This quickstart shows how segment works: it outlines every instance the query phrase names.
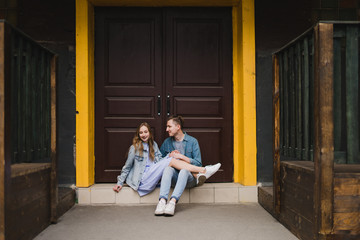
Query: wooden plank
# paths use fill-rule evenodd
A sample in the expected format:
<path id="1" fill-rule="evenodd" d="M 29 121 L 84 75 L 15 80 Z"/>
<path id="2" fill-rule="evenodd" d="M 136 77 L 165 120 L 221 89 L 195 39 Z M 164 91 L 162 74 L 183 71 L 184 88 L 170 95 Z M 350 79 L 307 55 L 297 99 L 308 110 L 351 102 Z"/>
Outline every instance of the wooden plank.
<path id="1" fill-rule="evenodd" d="M 24 89 L 23 68 L 24 63 L 23 58 L 23 53 L 24 45 L 23 38 L 19 36 L 18 35 L 17 43 L 18 41 L 17 55 L 18 59 L 16 67 L 17 77 L 16 84 L 17 84 L 16 88 L 17 94 L 17 105 L 12 104 L 12 108 L 13 110 L 16 106 L 17 107 L 18 121 L 17 136 L 18 152 L 19 159 L 18 157 L 18 162 L 24 162 L 25 152 L 25 119 L 24 112 L 25 106 L 24 108 L 25 99 Z"/>
<path id="2" fill-rule="evenodd" d="M 304 151 L 305 153 L 303 157 L 304 160 L 309 160 L 310 158 L 309 153 L 310 155 L 309 149 L 310 151 L 310 141 L 309 137 L 310 133 L 310 123 L 309 119 L 310 115 L 309 110 L 310 104 L 309 100 L 310 90 L 309 76 L 310 72 L 309 59 L 309 53 L 308 38 L 303 39 L 303 44 L 304 60 L 303 64 L 304 64 L 304 98 L 303 110 L 304 116 L 304 132 L 303 130 L 304 138 Z"/>
<path id="3" fill-rule="evenodd" d="M 75 205 L 75 190 L 70 188 L 58 188 L 58 196 L 57 212 L 57 216 L 60 217 L 66 212 L 70 209 Z"/>
<path id="4" fill-rule="evenodd" d="M 302 137 L 303 133 L 302 124 L 303 120 L 302 111 L 302 97 L 303 99 L 302 92 L 302 61 L 301 46 L 299 41 L 296 45 L 296 76 L 296 83 L 295 81 L 296 87 L 296 102 L 295 106 L 296 112 L 296 159 L 302 159 Z"/>
<path id="5" fill-rule="evenodd" d="M 288 168 L 297 169 L 301 171 L 305 171 L 309 173 L 310 174 L 314 174 L 314 163 L 311 161 L 283 161 L 281 162 L 282 168 L 286 166 Z"/>
<path id="6" fill-rule="evenodd" d="M 45 156 L 44 151 L 44 144 L 45 146 L 44 140 L 45 142 L 44 131 L 45 117 L 46 111 L 45 113 L 44 104 L 43 104 L 45 100 L 44 95 L 44 88 L 45 74 L 44 69 L 46 64 L 45 61 L 45 55 L 46 53 L 42 50 L 40 53 L 40 64 L 39 62 L 40 68 L 40 77 L 39 82 L 40 80 L 39 95 L 39 103 L 38 103 L 40 107 L 40 118 L 39 135 L 40 139 L 39 146 L 39 159 L 43 160 Z"/>
<path id="7" fill-rule="evenodd" d="M 281 189 L 285 190 L 282 192 L 281 199 L 282 205 L 284 205 L 289 208 L 294 210 L 295 211 L 304 218 L 308 219 L 309 221 L 313 222 L 314 216 L 313 205 L 313 201 L 312 197 L 313 193 L 312 191 L 307 191 L 304 189 L 299 188 L 295 185 L 288 182 L 285 182 Z"/>
<path id="8" fill-rule="evenodd" d="M 360 212 L 354 212 L 352 213 L 334 213 L 334 234 L 341 233 L 344 231 L 349 235 L 360 235 Z"/>
<path id="9" fill-rule="evenodd" d="M 289 85 L 289 75 L 288 56 L 288 51 L 286 50 L 283 57 L 284 63 L 283 61 L 284 67 L 284 75 L 283 73 L 284 79 L 284 106 L 284 126 L 283 126 L 285 134 L 284 135 L 284 147 L 285 145 L 284 154 L 285 156 L 289 156 L 290 140 L 289 120 L 289 108 L 290 110 L 289 103 L 289 90 L 290 92 Z"/>
<path id="10" fill-rule="evenodd" d="M 284 153 L 284 108 L 284 73 L 283 58 L 283 54 L 281 53 L 277 55 L 278 59 L 279 73 L 279 88 L 280 94 L 279 92 L 280 110 L 279 114 L 280 122 L 280 155 L 283 155 Z"/>
<path id="11" fill-rule="evenodd" d="M 287 181 L 291 182 L 298 185 L 299 187 L 313 191 L 314 176 L 314 172 L 312 171 L 308 171 L 308 169 L 304 168 L 293 168 L 288 165 L 281 164 L 281 175 L 280 175 L 282 182 Z"/>
<path id="12" fill-rule="evenodd" d="M 279 63 L 277 55 L 273 55 L 273 155 L 273 173 L 274 195 L 274 207 L 276 215 L 280 212 L 280 136 L 279 138 L 280 132 L 280 113 L 279 109 L 280 105 L 279 79 Z"/>
<path id="13" fill-rule="evenodd" d="M 30 66 L 31 62 L 31 46 L 30 42 L 26 42 L 25 50 L 26 48 L 25 57 L 25 61 L 26 63 L 24 67 L 25 67 L 25 72 L 24 76 L 25 84 L 25 105 L 25 113 L 24 111 L 25 119 L 25 129 L 24 133 L 25 137 L 25 148 L 24 148 L 26 152 L 25 155 L 25 162 L 30 162 L 32 161 L 31 150 L 31 110 L 31 101 L 33 93 L 31 89 L 31 70 Z"/>
<path id="14" fill-rule="evenodd" d="M 289 52 L 289 76 L 290 96 L 289 100 L 290 104 L 289 103 L 290 119 L 290 130 L 289 128 L 290 134 L 290 157 L 291 157 L 295 158 L 296 156 L 295 152 L 296 146 L 296 94 L 295 73 L 295 64 L 294 47 L 290 47 Z"/>
<path id="15" fill-rule="evenodd" d="M 341 140 L 342 132 L 341 134 L 342 126 L 342 118 L 341 114 L 342 112 L 341 89 L 341 81 L 342 83 L 341 74 L 341 65 L 342 61 L 341 54 L 341 39 L 334 39 L 334 151 L 340 151 L 341 149 Z M 336 163 L 341 163 L 340 161 L 336 161 Z"/>
<path id="16" fill-rule="evenodd" d="M 273 191 L 273 187 L 259 187 L 258 190 L 258 201 L 261 206 L 272 215 L 275 216 L 274 207 Z"/>
<path id="17" fill-rule="evenodd" d="M 36 48 L 34 48 L 34 89 L 36 93 L 34 97 L 33 104 L 33 112 L 36 114 L 33 114 L 33 123 L 34 121 L 33 127 L 34 131 L 33 146 L 33 151 L 34 149 L 33 155 L 34 159 L 40 159 L 40 136 L 41 132 L 39 131 L 38 130 L 40 126 L 40 103 L 39 105 L 40 99 L 40 69 L 40 65 L 38 64 L 40 60 L 40 49 Z"/>
<path id="18" fill-rule="evenodd" d="M 32 202 L 45 197 L 48 198 L 50 195 L 50 169 L 44 169 L 30 174 L 18 176 L 12 179 L 11 188 L 11 194 L 9 198 L 10 202 L 8 205 L 8 210 L 14 210 L 22 207 L 26 205 L 30 202 Z M 50 208 L 46 211 L 50 212 Z M 49 203 L 50 205 L 50 198 Z"/>
<path id="19" fill-rule="evenodd" d="M 334 183 L 334 196 L 360 196 L 360 178 L 335 178 Z"/>
<path id="20" fill-rule="evenodd" d="M 313 233 L 318 234 L 320 239 L 324 238 L 331 233 L 333 224 L 333 179 L 334 175 L 333 162 L 334 155 L 333 136 L 333 24 L 319 23 L 315 28 L 315 39 L 314 43 L 315 47 L 314 66 L 315 70 L 314 93 L 314 122 L 314 135 L 315 139 L 314 154 L 315 179 L 314 192 L 315 228 Z"/>
<path id="21" fill-rule="evenodd" d="M 305 240 L 313 240 L 314 238 L 314 234 L 312 231 L 313 226 L 313 222 L 312 222 L 307 219 L 303 217 L 297 212 L 292 209 L 287 207 L 284 204 L 281 209 L 281 214 L 279 218 L 279 221 L 286 227 L 296 236 L 300 239 Z"/>
<path id="22" fill-rule="evenodd" d="M 358 56 L 358 26 L 347 26 L 346 29 L 346 101 L 347 141 L 347 163 L 359 163 L 359 141 L 358 100 L 358 63 L 359 65 Z"/>
<path id="23" fill-rule="evenodd" d="M 6 186 L 7 186 L 6 182 L 6 170 L 7 166 L 5 156 L 5 94 L 5 36 L 5 23 L 0 21 L 0 240 L 5 240 L 5 218 L 6 202 L 5 198 Z"/>
<path id="24" fill-rule="evenodd" d="M 6 217 L 11 179 L 10 180 L 11 174 L 11 140 L 10 136 L 12 124 L 11 121 L 10 109 L 11 87 L 10 75 L 11 69 L 11 47 L 9 46 L 11 37 L 11 28 L 6 23 L 2 22 L 0 24 L 0 240 L 5 240 L 7 233 L 7 221 Z"/>
<path id="25" fill-rule="evenodd" d="M 49 211 L 50 207 L 50 203 L 49 194 L 47 196 L 29 203 L 26 205 L 13 211 L 9 211 L 9 215 L 7 218 L 9 222 L 9 227 L 7 237 L 7 239 L 32 239 L 48 226 L 50 222 L 50 213 Z"/>
<path id="26" fill-rule="evenodd" d="M 360 213 L 360 195 L 355 195 L 351 196 L 347 195 L 343 196 L 341 195 L 335 195 L 334 200 L 334 213 L 356 213 L 354 212 Z M 350 190 L 359 190 L 354 187 Z"/>
<path id="27" fill-rule="evenodd" d="M 314 146 L 314 97 L 314 84 L 315 70 L 314 66 L 315 58 L 314 38 L 314 34 L 312 34 L 309 42 L 310 56 L 309 60 L 311 68 L 310 69 L 310 95 L 309 99 L 310 103 L 310 149 L 310 160 L 314 162 L 314 150 L 313 152 Z"/>
<path id="28" fill-rule="evenodd" d="M 56 110 L 56 72 L 57 57 L 53 56 L 51 60 L 51 117 L 51 134 L 50 132 L 51 140 L 51 196 L 51 222 L 53 223 L 57 222 L 58 214 L 57 216 L 58 194 L 57 169 L 57 152 L 56 131 L 57 127 Z"/>

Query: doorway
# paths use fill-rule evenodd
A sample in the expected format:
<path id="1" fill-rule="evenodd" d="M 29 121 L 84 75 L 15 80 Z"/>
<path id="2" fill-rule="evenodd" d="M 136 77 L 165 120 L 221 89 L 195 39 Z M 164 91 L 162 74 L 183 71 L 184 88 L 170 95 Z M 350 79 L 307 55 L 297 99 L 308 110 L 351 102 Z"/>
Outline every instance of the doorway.
<path id="1" fill-rule="evenodd" d="M 165 130 L 167 117 L 174 114 L 183 116 L 185 120 L 184 129 L 188 134 L 198 139 L 201 149 L 203 165 L 222 162 L 221 170 L 209 180 L 213 182 L 233 182 L 233 144 L 232 105 L 232 23 L 231 8 L 101 8 L 95 8 L 95 159 L 95 182 L 114 182 L 126 160 L 126 155 L 137 127 L 140 123 L 146 121 L 152 126 L 156 142 L 160 145 L 167 136 Z"/>

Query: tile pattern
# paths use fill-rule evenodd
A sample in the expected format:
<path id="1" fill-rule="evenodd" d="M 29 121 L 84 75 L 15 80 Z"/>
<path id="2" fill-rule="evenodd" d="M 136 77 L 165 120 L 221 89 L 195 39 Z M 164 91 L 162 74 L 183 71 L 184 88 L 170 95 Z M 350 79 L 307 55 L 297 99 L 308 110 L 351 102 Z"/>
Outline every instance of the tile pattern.
<path id="1" fill-rule="evenodd" d="M 252 202 L 257 202 L 257 186 L 246 186 L 236 183 L 208 183 L 201 186 L 190 189 L 185 189 L 179 203 L 229 203 Z M 78 204 L 122 204 L 155 204 L 158 202 L 159 192 L 159 188 L 157 188 L 151 193 L 145 196 L 141 197 L 133 190 L 129 187 L 125 187 L 118 193 L 116 193 L 112 190 L 113 184 L 96 184 L 88 188 L 78 188 L 77 190 Z"/>

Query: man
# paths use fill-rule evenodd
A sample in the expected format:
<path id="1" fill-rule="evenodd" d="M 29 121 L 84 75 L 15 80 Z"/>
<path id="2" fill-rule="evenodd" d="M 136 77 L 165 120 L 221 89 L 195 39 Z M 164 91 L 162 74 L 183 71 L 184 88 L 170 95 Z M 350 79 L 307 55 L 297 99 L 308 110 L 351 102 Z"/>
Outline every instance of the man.
<path id="1" fill-rule="evenodd" d="M 160 191 L 159 202 L 155 211 L 155 216 L 164 215 L 173 216 L 175 211 L 175 205 L 179 200 L 185 188 L 191 188 L 197 185 L 201 185 L 220 168 L 221 163 L 204 167 L 204 172 L 196 173 L 192 173 L 184 169 L 179 171 L 169 166 L 165 168 L 162 177 Z M 164 142 L 161 147 L 160 150 L 164 158 L 166 155 L 186 162 L 200 167 L 202 166 L 200 148 L 198 142 L 195 138 L 182 131 L 184 121 L 181 116 L 173 116 L 168 119 L 166 131 L 168 132 L 169 136 Z M 167 204 L 167 201 L 171 185 L 174 185 L 174 190 Z"/>

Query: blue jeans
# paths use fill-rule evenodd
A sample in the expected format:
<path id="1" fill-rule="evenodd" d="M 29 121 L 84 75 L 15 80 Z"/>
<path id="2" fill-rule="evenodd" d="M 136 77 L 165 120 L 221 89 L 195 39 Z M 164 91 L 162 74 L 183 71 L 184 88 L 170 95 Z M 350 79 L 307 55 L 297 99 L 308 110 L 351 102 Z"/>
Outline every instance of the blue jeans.
<path id="1" fill-rule="evenodd" d="M 177 200 L 178 202 L 185 188 L 191 188 L 196 186 L 196 180 L 191 173 L 187 170 L 183 169 L 179 171 L 171 167 L 167 166 L 164 171 L 162 177 L 160 189 L 160 195 L 159 199 L 163 198 L 167 200 L 169 195 L 170 189 L 171 186 L 175 186 L 174 190 L 170 198 L 170 199 L 173 198 Z"/>

